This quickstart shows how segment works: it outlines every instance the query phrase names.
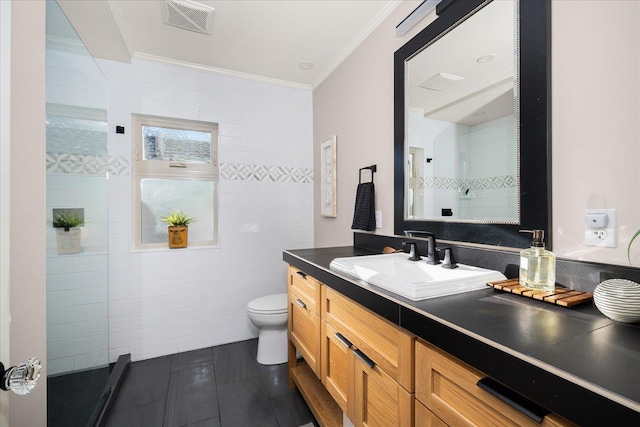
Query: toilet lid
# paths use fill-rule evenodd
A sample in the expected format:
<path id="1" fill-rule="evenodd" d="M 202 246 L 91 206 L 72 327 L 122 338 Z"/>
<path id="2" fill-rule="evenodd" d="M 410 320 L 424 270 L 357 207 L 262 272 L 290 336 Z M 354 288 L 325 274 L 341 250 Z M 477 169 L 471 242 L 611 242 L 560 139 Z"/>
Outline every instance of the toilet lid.
<path id="1" fill-rule="evenodd" d="M 252 312 L 269 313 L 282 313 L 287 312 L 287 293 L 283 293 L 281 294 L 275 294 L 257 298 L 253 300 L 248 303 L 248 310 Z"/>

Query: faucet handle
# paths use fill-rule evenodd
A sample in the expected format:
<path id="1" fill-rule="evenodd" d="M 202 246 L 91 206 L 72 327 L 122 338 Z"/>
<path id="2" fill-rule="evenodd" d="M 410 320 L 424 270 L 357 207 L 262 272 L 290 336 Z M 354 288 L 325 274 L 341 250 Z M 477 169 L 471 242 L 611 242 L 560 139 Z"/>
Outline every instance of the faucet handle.
<path id="1" fill-rule="evenodd" d="M 442 267 L 445 268 L 450 269 L 454 269 L 458 267 L 457 263 L 453 254 L 452 248 L 451 247 L 447 247 L 442 249 L 444 252 L 444 256 L 443 263 Z"/>
<path id="2" fill-rule="evenodd" d="M 420 256 L 417 244 L 417 242 L 402 242 L 403 245 L 407 245 L 410 246 L 410 251 L 408 260 L 414 261 L 418 261 L 421 260 L 421 256 Z"/>

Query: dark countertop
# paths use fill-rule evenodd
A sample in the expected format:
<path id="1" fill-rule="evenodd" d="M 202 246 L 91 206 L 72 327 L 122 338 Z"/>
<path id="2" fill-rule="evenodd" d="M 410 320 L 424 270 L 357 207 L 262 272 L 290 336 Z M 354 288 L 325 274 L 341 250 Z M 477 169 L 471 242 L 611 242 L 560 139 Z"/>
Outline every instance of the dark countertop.
<path id="1" fill-rule="evenodd" d="M 357 279 L 329 270 L 329 264 L 334 258 L 375 254 L 376 252 L 355 247 L 336 247 L 284 251 L 283 259 L 364 306 L 431 343 L 544 407 L 580 425 L 631 424 L 640 425 L 640 327 L 611 321 L 602 315 L 592 303 L 570 309 L 497 291 L 492 288 L 420 301 L 412 301 Z"/>

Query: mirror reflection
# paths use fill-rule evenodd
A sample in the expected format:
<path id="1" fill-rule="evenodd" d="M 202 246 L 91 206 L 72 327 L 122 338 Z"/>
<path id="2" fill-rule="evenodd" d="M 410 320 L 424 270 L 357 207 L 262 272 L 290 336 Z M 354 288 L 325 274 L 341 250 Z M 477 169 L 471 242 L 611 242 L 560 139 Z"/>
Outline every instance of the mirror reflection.
<path id="1" fill-rule="evenodd" d="M 494 222 L 516 224 L 520 222 L 519 197 L 518 86 L 516 8 L 515 1 L 493 1 L 405 62 L 405 130 L 405 219 L 422 219 L 444 221 Z"/>

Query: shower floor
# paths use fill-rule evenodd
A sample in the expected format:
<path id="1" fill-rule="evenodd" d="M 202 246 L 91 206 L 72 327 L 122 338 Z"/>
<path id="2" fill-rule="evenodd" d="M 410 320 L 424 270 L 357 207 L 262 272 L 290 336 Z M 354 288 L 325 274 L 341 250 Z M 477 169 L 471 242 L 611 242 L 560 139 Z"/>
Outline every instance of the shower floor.
<path id="1" fill-rule="evenodd" d="M 85 426 L 90 420 L 104 390 L 109 374 L 109 368 L 105 367 L 76 373 L 55 376 L 47 378 L 47 409 L 48 427 Z"/>

